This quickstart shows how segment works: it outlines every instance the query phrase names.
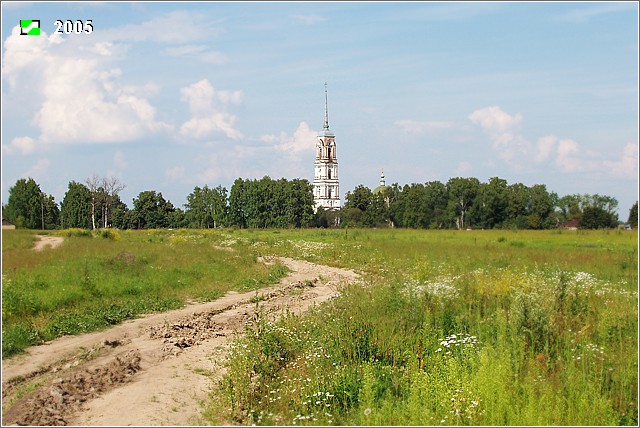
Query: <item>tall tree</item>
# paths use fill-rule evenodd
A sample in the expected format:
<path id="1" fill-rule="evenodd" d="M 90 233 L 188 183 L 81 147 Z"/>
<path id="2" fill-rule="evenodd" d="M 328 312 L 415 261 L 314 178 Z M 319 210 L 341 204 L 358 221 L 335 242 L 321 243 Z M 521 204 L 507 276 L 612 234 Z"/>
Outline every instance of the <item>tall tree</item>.
<path id="1" fill-rule="evenodd" d="M 99 177 L 95 174 L 94 174 L 85 180 L 85 184 L 86 184 L 91 196 L 91 219 L 92 229 L 95 230 L 96 228 L 96 223 L 95 219 L 96 213 L 96 206 L 98 202 L 99 198 L 99 189 L 101 181 Z"/>
<path id="2" fill-rule="evenodd" d="M 91 227 L 91 195 L 89 190 L 84 184 L 73 181 L 68 183 L 68 189 L 61 204 L 61 222 L 63 228 L 83 228 L 87 229 Z"/>
<path id="3" fill-rule="evenodd" d="M 52 195 L 47 195 L 43 191 L 41 201 L 41 229 L 54 229 L 59 226 L 60 210 Z"/>
<path id="4" fill-rule="evenodd" d="M 628 222 L 632 228 L 638 226 L 638 201 L 636 201 L 631 208 L 629 212 Z"/>
<path id="5" fill-rule="evenodd" d="M 428 223 L 424 226 L 434 229 L 442 228 L 445 224 L 448 201 L 448 195 L 446 185 L 438 181 L 426 182 L 424 186 L 425 197 L 428 215 Z"/>
<path id="6" fill-rule="evenodd" d="M 506 226 L 513 227 L 519 229 L 526 229 L 529 225 L 528 221 L 529 193 L 527 186 L 521 183 L 515 183 L 507 187 L 507 213 Z"/>
<path id="7" fill-rule="evenodd" d="M 245 180 L 241 178 L 237 178 L 232 185 L 229 196 L 229 220 L 230 224 L 243 228 L 247 226 L 246 192 L 246 184 Z"/>
<path id="8" fill-rule="evenodd" d="M 173 227 L 181 227 L 184 217 L 181 210 L 177 210 L 170 201 L 165 200 L 161 193 L 154 191 L 143 191 L 133 201 L 134 210 L 133 218 L 135 225 L 133 228 L 142 229 L 147 229 Z"/>
<path id="9" fill-rule="evenodd" d="M 9 190 L 9 195 L 5 213 L 9 221 L 16 225 L 16 227 L 21 227 L 33 229 L 44 228 L 44 203 L 47 196 L 41 191 L 40 187 L 32 177 L 27 179 L 19 179 Z"/>
<path id="10" fill-rule="evenodd" d="M 206 185 L 202 188 L 196 186 L 193 192 L 187 196 L 187 203 L 183 206 L 186 208 L 185 217 L 190 227 L 204 228 L 217 227 L 224 223 L 227 210 L 227 189 L 221 186 L 211 189 Z"/>
<path id="11" fill-rule="evenodd" d="M 423 228 L 427 227 L 429 222 L 425 186 L 419 183 L 413 183 L 409 186 L 405 186 L 403 190 L 404 208 L 403 219 L 404 227 L 413 228 Z"/>
<path id="12" fill-rule="evenodd" d="M 566 195 L 558 199 L 557 205 L 560 211 L 561 215 L 561 221 L 566 221 L 568 220 L 580 218 L 582 211 L 582 196 L 578 194 L 573 194 L 571 195 Z"/>
<path id="13" fill-rule="evenodd" d="M 345 225 L 354 226 L 362 226 L 363 216 L 371 204 L 372 192 L 369 188 L 361 184 L 356 187 L 353 192 L 347 192 L 345 196 L 345 204 L 343 208 Z"/>
<path id="14" fill-rule="evenodd" d="M 125 184 L 120 182 L 118 178 L 112 176 L 110 177 L 105 177 L 101 180 L 103 192 L 102 196 L 103 208 L 104 213 L 103 216 L 103 226 L 104 228 L 108 227 L 109 223 L 111 207 L 113 200 L 118 196 L 119 192 L 126 188 Z"/>
<path id="15" fill-rule="evenodd" d="M 456 225 L 458 229 L 465 229 L 467 225 L 465 222 L 466 213 L 473 204 L 479 189 L 480 183 L 477 178 L 464 178 L 456 177 L 449 180 L 447 184 L 447 188 L 449 197 L 449 206 L 451 211 L 456 217 Z"/>
<path id="16" fill-rule="evenodd" d="M 548 228 L 554 225 L 550 218 L 551 213 L 553 212 L 554 206 L 553 200 L 551 194 L 548 193 L 544 184 L 538 184 L 529 188 L 529 206 L 528 210 L 529 214 L 529 227 L 533 229 L 539 229 Z"/>
<path id="17" fill-rule="evenodd" d="M 473 216 L 473 221 L 481 227 L 491 229 L 491 228 L 500 227 L 506 218 L 507 210 L 507 181 L 497 177 L 493 177 L 486 183 L 481 183 L 478 190 L 478 194 L 474 205 Z"/>
<path id="18" fill-rule="evenodd" d="M 579 227 L 583 229 L 597 229 L 612 228 L 616 226 L 617 222 L 617 217 L 598 206 L 587 206 L 583 211 L 580 221 Z"/>

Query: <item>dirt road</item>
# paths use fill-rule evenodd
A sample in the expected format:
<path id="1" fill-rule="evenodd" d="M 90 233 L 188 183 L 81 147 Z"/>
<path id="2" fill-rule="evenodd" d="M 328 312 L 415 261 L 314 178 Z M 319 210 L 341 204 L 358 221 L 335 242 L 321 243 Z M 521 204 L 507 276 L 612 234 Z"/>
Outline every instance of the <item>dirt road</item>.
<path id="1" fill-rule="evenodd" d="M 39 240 L 35 242 L 34 251 L 42 251 L 45 247 L 49 246 L 53 249 L 57 247 L 62 244 L 64 238 L 62 237 L 43 235 L 38 235 Z"/>
<path id="2" fill-rule="evenodd" d="M 104 426 L 195 425 L 206 423 L 200 417 L 202 406 L 215 382 L 224 375 L 223 363 L 228 345 L 235 335 L 241 333 L 245 324 L 252 321 L 259 306 L 269 316 L 275 317 L 285 310 L 300 313 L 315 305 L 337 296 L 341 285 L 358 281 L 358 275 L 352 271 L 324 266 L 286 258 L 278 258 L 280 262 L 291 269 L 291 273 L 276 286 L 245 293 L 230 293 L 215 301 L 202 304 L 192 304 L 182 309 L 129 321 L 105 331 L 80 336 L 64 337 L 40 346 L 29 348 L 26 354 L 2 361 L 2 380 L 3 424 Z"/>

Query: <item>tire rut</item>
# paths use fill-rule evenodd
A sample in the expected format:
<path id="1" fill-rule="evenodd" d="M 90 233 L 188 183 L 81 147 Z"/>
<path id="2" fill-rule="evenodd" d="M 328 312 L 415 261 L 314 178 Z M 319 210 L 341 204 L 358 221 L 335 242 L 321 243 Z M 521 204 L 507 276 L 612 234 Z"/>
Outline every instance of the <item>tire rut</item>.
<path id="1" fill-rule="evenodd" d="M 129 321 L 102 332 L 58 339 L 50 343 L 28 349 L 27 354 L 3 362 L 3 425 L 190 425 L 205 423 L 200 419 L 201 406 L 216 379 L 222 378 L 227 345 L 234 336 L 241 333 L 246 325 L 256 320 L 258 311 L 272 319 L 287 311 L 300 314 L 312 306 L 338 296 L 341 285 L 358 281 L 358 275 L 352 271 L 286 258 L 262 261 L 268 263 L 277 261 L 288 267 L 292 272 L 277 285 L 245 293 L 230 292 L 216 301 L 193 305 L 177 310 Z"/>

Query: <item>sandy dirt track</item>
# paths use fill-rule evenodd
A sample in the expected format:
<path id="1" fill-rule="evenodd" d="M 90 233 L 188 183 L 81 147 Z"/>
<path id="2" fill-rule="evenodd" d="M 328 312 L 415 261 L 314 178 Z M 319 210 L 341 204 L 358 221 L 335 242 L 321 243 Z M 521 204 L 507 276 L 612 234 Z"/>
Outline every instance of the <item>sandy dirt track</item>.
<path id="1" fill-rule="evenodd" d="M 273 258 L 265 263 L 281 262 L 291 270 L 290 274 L 275 286 L 244 293 L 230 293 L 212 302 L 189 305 L 185 308 L 135 319 L 101 332 L 61 338 L 46 344 L 27 349 L 27 353 L 2 361 L 3 425 L 19 424 L 36 425 L 120 426 L 197 425 L 205 423 L 201 418 L 202 404 L 215 382 L 224 375 L 223 363 L 229 342 L 243 330 L 245 324 L 254 321 L 258 307 L 268 316 L 275 317 L 287 310 L 298 314 L 337 295 L 342 285 L 358 281 L 358 275 L 353 271 L 323 266 L 287 258 Z M 26 390 L 32 391 L 17 400 L 15 393 Z"/>
<path id="2" fill-rule="evenodd" d="M 39 240 L 35 244 L 34 248 L 32 248 L 36 251 L 42 251 L 46 247 L 50 247 L 54 249 L 61 245 L 64 239 L 63 237 L 52 236 L 42 235 L 38 235 Z"/>

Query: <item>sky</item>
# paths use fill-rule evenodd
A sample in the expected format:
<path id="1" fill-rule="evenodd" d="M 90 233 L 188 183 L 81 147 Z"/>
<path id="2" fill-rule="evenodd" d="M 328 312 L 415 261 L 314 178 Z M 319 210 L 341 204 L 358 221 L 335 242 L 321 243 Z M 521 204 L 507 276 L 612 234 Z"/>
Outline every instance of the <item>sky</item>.
<path id="1" fill-rule="evenodd" d="M 620 220 L 626 221 L 632 204 L 638 200 L 638 3 L 632 2 L 113 2 L 2 2 L 2 204 L 6 204 L 10 188 L 21 178 L 33 177 L 43 190 L 61 203 L 70 181 L 83 182 L 92 175 L 115 177 L 127 186 L 119 196 L 131 208 L 140 191 L 155 190 L 181 209 L 195 186 L 231 187 L 236 178 L 313 179 L 316 135 L 324 125 L 325 81 L 327 85 L 329 126 L 336 136 L 341 200 L 359 184 L 375 189 L 383 169 L 387 185 L 447 181 L 454 177 L 476 177 L 483 183 L 494 177 L 529 186 L 543 184 L 558 195 L 593 194 L 612 196 L 618 199 Z M 92 32 L 57 34 L 56 20 L 91 22 Z M 40 19 L 40 36 L 20 35 L 20 19 Z"/>

